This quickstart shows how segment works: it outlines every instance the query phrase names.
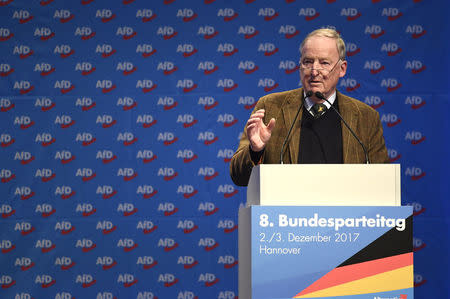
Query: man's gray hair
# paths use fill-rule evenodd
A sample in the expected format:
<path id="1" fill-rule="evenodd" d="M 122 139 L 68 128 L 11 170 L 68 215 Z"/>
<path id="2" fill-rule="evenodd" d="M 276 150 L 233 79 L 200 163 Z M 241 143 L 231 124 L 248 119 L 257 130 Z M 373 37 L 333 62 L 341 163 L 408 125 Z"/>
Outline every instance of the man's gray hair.
<path id="1" fill-rule="evenodd" d="M 313 31 L 307 35 L 303 41 L 300 46 L 300 53 L 302 53 L 305 42 L 311 37 L 316 36 L 331 38 L 335 40 L 340 59 L 344 61 L 346 57 L 346 49 L 344 40 L 341 37 L 339 33 L 335 30 L 331 28 L 322 28 Z"/>

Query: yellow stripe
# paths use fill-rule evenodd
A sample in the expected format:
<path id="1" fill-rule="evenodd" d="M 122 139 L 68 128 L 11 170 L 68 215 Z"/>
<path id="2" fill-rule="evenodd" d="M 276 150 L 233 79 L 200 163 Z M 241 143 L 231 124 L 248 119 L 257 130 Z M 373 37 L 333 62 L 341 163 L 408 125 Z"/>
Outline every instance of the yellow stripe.
<path id="1" fill-rule="evenodd" d="M 332 287 L 300 296 L 294 297 L 293 298 L 310 298 L 333 296 L 339 296 L 354 295 L 372 293 L 392 291 L 409 288 L 413 288 L 413 266 L 411 265 L 405 267 L 364 278 Z"/>

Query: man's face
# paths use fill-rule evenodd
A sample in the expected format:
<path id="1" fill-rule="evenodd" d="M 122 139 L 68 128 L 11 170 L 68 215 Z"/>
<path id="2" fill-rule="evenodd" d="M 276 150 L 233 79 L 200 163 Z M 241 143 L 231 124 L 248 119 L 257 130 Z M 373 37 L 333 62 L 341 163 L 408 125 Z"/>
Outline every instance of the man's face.
<path id="1" fill-rule="evenodd" d="M 301 61 L 304 65 L 312 66 L 312 69 L 304 68 L 300 67 L 300 77 L 303 88 L 307 91 L 320 92 L 327 98 L 332 95 L 336 88 L 339 79 L 345 75 L 347 67 L 347 61 L 339 61 L 339 54 L 335 40 L 331 38 L 317 36 L 313 36 L 307 39 L 302 50 Z M 313 96 L 311 100 L 318 102 L 324 102 Z"/>

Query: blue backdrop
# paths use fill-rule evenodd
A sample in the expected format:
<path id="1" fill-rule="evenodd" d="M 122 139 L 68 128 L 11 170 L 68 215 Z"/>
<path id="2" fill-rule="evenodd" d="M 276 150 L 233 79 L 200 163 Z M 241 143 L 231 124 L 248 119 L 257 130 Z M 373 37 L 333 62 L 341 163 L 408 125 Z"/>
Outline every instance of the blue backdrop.
<path id="1" fill-rule="evenodd" d="M 227 299 L 237 297 L 237 210 L 245 201 L 246 189 L 234 186 L 228 174 L 229 160 L 237 146 L 242 129 L 258 98 L 265 94 L 299 87 L 299 44 L 307 33 L 322 26 L 336 27 L 347 43 L 349 71 L 337 86 L 339 90 L 372 106 L 379 111 L 391 160 L 402 167 L 402 204 L 414 205 L 415 282 L 417 298 L 449 298 L 449 186 L 448 182 L 449 144 L 448 3 L 440 0 L 366 0 L 362 1 L 262 0 L 161 0 L 157 1 L 55 0 L 0 0 L 0 217 L 0 298 L 214 298 Z"/>

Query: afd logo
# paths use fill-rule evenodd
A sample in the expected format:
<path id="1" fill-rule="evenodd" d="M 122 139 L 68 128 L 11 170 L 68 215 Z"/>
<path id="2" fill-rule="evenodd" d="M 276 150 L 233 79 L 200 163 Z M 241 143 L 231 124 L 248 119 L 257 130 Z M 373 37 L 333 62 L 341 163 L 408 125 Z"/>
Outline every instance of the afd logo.
<path id="1" fill-rule="evenodd" d="M 426 209 L 421 203 L 417 202 L 413 202 L 411 203 L 407 203 L 407 206 L 412 206 L 413 208 L 413 216 L 417 216 L 425 212 L 426 210 Z"/>
<path id="2" fill-rule="evenodd" d="M 419 287 L 423 285 L 427 282 L 427 278 L 426 280 L 421 274 L 414 274 L 414 288 Z"/>
<path id="3" fill-rule="evenodd" d="M 42 253 L 48 253 L 56 248 L 56 246 L 51 240 L 45 239 L 39 239 L 41 240 L 37 240 L 35 244 L 35 248 L 40 248 Z"/>
<path id="4" fill-rule="evenodd" d="M 46 27 L 42 27 L 40 28 L 36 28 L 34 32 L 34 36 L 36 36 L 40 38 L 40 40 L 45 41 L 46 41 L 54 37 L 55 35 L 55 34 L 50 28 Z M 0 34 L 2 33 L 0 27 Z"/>
<path id="5" fill-rule="evenodd" d="M 26 271 L 30 269 L 35 266 L 35 263 L 28 257 L 22 257 L 20 258 L 16 258 L 14 265 L 14 266 L 19 267 L 20 267 L 21 271 Z"/>
<path id="6" fill-rule="evenodd" d="M 50 98 L 44 97 L 38 97 L 35 102 L 35 107 L 40 107 L 41 111 L 45 112 L 50 110 L 54 108 L 56 105 Z"/>
<path id="7" fill-rule="evenodd" d="M 235 12 L 233 8 L 222 8 L 218 10 L 217 16 L 223 18 L 224 21 L 227 22 L 231 21 L 237 18 L 239 14 L 236 12 Z"/>
<path id="8" fill-rule="evenodd" d="M 172 251 L 180 245 L 173 239 L 171 238 L 160 238 L 158 242 L 158 247 L 164 248 L 162 249 L 166 252 Z"/>
<path id="9" fill-rule="evenodd" d="M 67 23 L 72 20 L 75 16 L 75 15 L 71 13 L 71 11 L 64 9 L 58 9 L 60 10 L 55 10 L 53 17 L 54 19 L 58 19 L 60 23 L 65 24 L 63 23 Z"/>
<path id="10" fill-rule="evenodd" d="M 405 104 L 411 106 L 411 109 L 415 110 L 420 108 L 423 107 L 426 103 L 426 102 L 422 97 L 418 96 L 407 96 L 407 98 L 405 100 Z"/>
<path id="11" fill-rule="evenodd" d="M 14 194 L 16 196 L 20 196 L 21 201 L 22 200 L 25 200 L 29 199 L 35 195 L 35 192 L 31 190 L 31 188 L 27 186 L 19 186 L 21 187 L 16 187 Z"/>
<path id="12" fill-rule="evenodd" d="M 219 256 L 217 263 L 218 264 L 222 264 L 225 269 L 230 269 L 238 265 L 238 260 L 234 257 L 230 255 L 226 255 L 224 256 Z"/>
<path id="13" fill-rule="evenodd" d="M 19 162 L 23 165 L 26 165 L 30 163 L 35 160 L 35 157 L 29 152 L 21 151 L 23 152 L 16 152 L 14 156 L 14 160 L 17 161 L 21 161 Z"/>
<path id="14" fill-rule="evenodd" d="M 13 87 L 14 90 L 18 90 L 21 95 L 24 95 L 29 93 L 34 89 L 34 85 L 33 85 L 28 81 L 23 80 L 19 81 L 15 81 Z"/>
<path id="15" fill-rule="evenodd" d="M 216 204 L 209 202 L 203 202 L 199 204 L 198 209 L 199 212 L 203 212 L 204 215 L 207 216 L 213 215 L 219 211 L 219 208 L 214 205 Z"/>
<path id="16" fill-rule="evenodd" d="M 88 217 L 96 213 L 97 210 L 96 210 L 92 204 L 88 203 L 81 203 L 76 205 L 75 212 L 77 213 L 81 213 L 83 217 Z"/>
<path id="17" fill-rule="evenodd" d="M 117 208 L 117 212 L 121 213 L 122 215 L 126 217 L 131 216 L 137 213 L 138 211 L 138 209 L 134 207 L 135 206 L 131 203 L 120 203 Z"/>
<path id="18" fill-rule="evenodd" d="M 157 155 L 156 155 L 150 150 L 139 150 L 136 155 L 136 159 L 142 159 L 142 162 L 145 163 L 149 163 L 157 159 Z"/>
<path id="19" fill-rule="evenodd" d="M 280 50 L 272 43 L 261 43 L 258 45 L 257 52 L 263 52 L 265 57 L 270 56 L 271 56 L 278 52 Z"/>
<path id="20" fill-rule="evenodd" d="M 202 105 L 204 108 L 205 111 L 210 110 L 217 106 L 219 103 L 214 97 L 208 96 L 200 96 L 198 100 L 197 105 Z"/>
<path id="21" fill-rule="evenodd" d="M 397 8 L 383 8 L 381 15 L 384 17 L 388 17 L 386 18 L 390 21 L 394 21 L 403 16 L 403 13 Z"/>
<path id="22" fill-rule="evenodd" d="M 33 15 L 31 15 L 29 11 L 25 10 L 15 10 L 13 14 L 12 19 L 17 19 L 19 22 L 19 24 L 25 24 L 27 23 L 34 18 Z"/>
<path id="23" fill-rule="evenodd" d="M 11 207 L 11 206 L 6 204 L 2 204 L 0 207 L 0 210 L 1 218 L 5 219 L 10 217 L 15 214 L 16 210 Z"/>
<path id="24" fill-rule="evenodd" d="M 10 75 L 10 74 L 14 72 L 14 68 L 12 68 L 10 64 L 5 63 L 1 63 L 0 66 L 0 77 L 6 77 Z"/>
<path id="25" fill-rule="evenodd" d="M 119 248 L 123 248 L 123 251 L 126 252 L 130 252 L 138 247 L 138 245 L 133 239 L 125 238 L 123 239 L 119 239 L 117 245 L 115 245 Z"/>
<path id="26" fill-rule="evenodd" d="M 166 203 L 160 203 L 158 206 L 158 212 L 163 212 L 164 216 L 169 216 L 173 215 L 178 212 L 179 209 L 173 204 L 168 202 L 164 202 Z"/>
<path id="27" fill-rule="evenodd" d="M 177 81 L 176 88 L 181 88 L 184 93 L 188 93 L 192 91 L 198 87 L 198 85 L 191 79 L 181 79 Z"/>
<path id="28" fill-rule="evenodd" d="M 369 35 L 372 39 L 376 39 L 380 37 L 385 34 L 385 32 L 382 28 L 381 26 L 377 25 L 373 24 L 375 25 L 366 25 L 364 32 L 364 34 Z"/>
<path id="29" fill-rule="evenodd" d="M 106 129 L 111 127 L 117 123 L 117 120 L 115 119 L 110 115 L 103 114 L 105 115 L 98 115 L 96 119 L 96 124 L 101 124 L 101 127 Z"/>
<path id="30" fill-rule="evenodd" d="M 82 27 L 76 27 L 74 35 L 76 36 L 80 36 L 81 40 L 88 40 L 92 38 L 96 35 L 96 32 L 91 29 L 90 27 L 84 26 Z"/>
<path id="31" fill-rule="evenodd" d="M 251 74 L 255 72 L 255 71 L 259 69 L 259 67 L 252 61 L 240 61 L 238 68 L 239 70 L 243 70 L 245 74 Z"/>
<path id="32" fill-rule="evenodd" d="M 80 97 L 82 98 L 77 98 L 75 105 L 77 107 L 81 107 L 81 110 L 84 111 L 88 111 L 96 106 L 96 102 L 91 99 L 93 98 L 87 97 Z"/>
<path id="33" fill-rule="evenodd" d="M 341 79 L 339 84 L 341 88 L 346 88 L 344 89 L 348 92 L 352 92 L 356 90 L 361 87 L 360 83 L 358 83 L 355 79 L 351 78 L 345 78 Z"/>
<path id="34" fill-rule="evenodd" d="M 191 256 L 179 256 L 177 260 L 177 264 L 182 265 L 184 269 L 191 269 L 200 263 L 193 257 Z"/>
<path id="35" fill-rule="evenodd" d="M 383 87 L 385 87 L 388 92 L 392 92 L 397 90 L 402 87 L 402 85 L 397 79 L 393 78 L 384 78 L 386 79 L 382 79 L 380 86 Z"/>
<path id="36" fill-rule="evenodd" d="M 144 199 L 148 199 L 151 198 L 157 194 L 159 192 L 151 185 L 139 185 L 136 190 L 136 194 L 141 194 Z"/>
<path id="37" fill-rule="evenodd" d="M 232 157 L 234 153 L 235 152 L 231 149 L 219 149 L 219 150 L 217 154 L 217 158 L 222 159 L 226 163 L 230 162 Z"/>
<path id="38" fill-rule="evenodd" d="M 143 269 L 146 270 L 150 269 L 154 267 L 158 264 L 158 261 L 156 260 L 151 256 L 139 256 L 136 263 L 137 265 L 142 266 Z"/>
<path id="39" fill-rule="evenodd" d="M 54 86 L 55 89 L 59 89 L 61 93 L 63 95 L 68 93 L 75 89 L 75 86 L 71 81 L 67 80 L 56 80 Z"/>
<path id="40" fill-rule="evenodd" d="M 159 168 L 158 173 L 157 175 L 163 177 L 164 181 L 169 181 L 173 179 L 178 176 L 178 172 L 177 172 L 172 168 L 165 167 L 163 168 Z"/>
<path id="41" fill-rule="evenodd" d="M 156 48 L 155 50 L 151 44 L 139 44 L 136 49 L 136 53 L 141 54 L 142 57 L 146 58 L 156 53 L 157 52 Z"/>
<path id="42" fill-rule="evenodd" d="M 199 27 L 198 32 L 197 30 L 197 35 L 203 36 L 203 38 L 208 40 L 213 38 L 217 36 L 220 33 L 212 26 L 211 26 L 205 25 L 207 26 L 203 26 Z"/>
<path id="43" fill-rule="evenodd" d="M 427 172 L 423 171 L 420 167 L 416 167 L 414 166 L 412 167 L 407 167 L 405 171 L 405 175 L 411 177 L 411 180 L 416 181 L 425 177 L 426 173 Z"/>
<path id="44" fill-rule="evenodd" d="M 113 232 L 117 229 L 117 226 L 112 223 L 111 221 L 104 220 L 102 221 L 98 221 L 96 226 L 96 230 L 101 230 L 102 234 L 105 235 L 109 234 Z"/>
<path id="45" fill-rule="evenodd" d="M 33 298 L 31 294 L 29 293 L 22 292 L 20 293 L 16 293 L 15 297 L 13 298 L 16 299 L 31 299 Z M 7 0 L 11 2 L 13 0 Z M 0 6 L 2 5 L 0 1 Z"/>
<path id="46" fill-rule="evenodd" d="M 99 53 L 100 54 L 102 58 L 107 58 L 111 56 L 117 52 L 116 49 L 112 48 L 112 46 L 108 44 L 98 44 L 96 48 L 95 53 Z"/>
<path id="47" fill-rule="evenodd" d="M 189 114 L 186 114 L 182 115 L 178 115 L 176 122 L 177 123 L 181 123 L 183 127 L 184 128 L 188 128 L 193 126 L 198 123 L 198 119 L 195 119 L 193 115 Z"/>
<path id="48" fill-rule="evenodd" d="M 0 28 L 0 42 L 6 41 L 12 38 L 15 35 L 7 28 Z"/>
<path id="49" fill-rule="evenodd" d="M 114 13 L 109 9 L 98 9 L 95 14 L 95 18 L 99 18 L 102 22 L 103 23 L 107 23 L 116 18 L 117 17 L 115 13 Z"/>
<path id="50" fill-rule="evenodd" d="M 158 16 L 150 9 L 138 9 L 136 13 L 136 18 L 140 18 L 141 19 L 143 23 L 149 22 L 155 19 Z"/>
<path id="51" fill-rule="evenodd" d="M 200 167 L 197 174 L 199 176 L 203 176 L 204 178 L 204 180 L 208 181 L 213 179 L 217 177 L 219 174 L 214 168 L 210 167 Z"/>
<path id="52" fill-rule="evenodd" d="M 177 229 L 181 229 L 185 235 L 193 232 L 199 228 L 192 220 L 188 220 L 187 219 L 183 220 L 179 220 L 177 225 Z"/>
<path id="53" fill-rule="evenodd" d="M 190 149 L 186 149 L 182 150 L 178 150 L 177 155 L 177 159 L 183 159 L 183 163 L 189 163 L 193 161 L 198 158 L 197 154 L 196 154 Z"/>
<path id="54" fill-rule="evenodd" d="M 294 73 L 299 70 L 299 65 L 297 65 L 294 61 L 288 60 L 281 60 L 279 66 L 277 67 L 281 70 L 285 70 L 283 71 L 287 74 L 291 74 Z"/>
<path id="55" fill-rule="evenodd" d="M 109 199 L 116 195 L 119 192 L 112 187 L 113 186 L 105 185 L 99 185 L 96 190 L 96 194 L 97 194 L 101 195 L 103 199 Z"/>
<path id="56" fill-rule="evenodd" d="M 264 21 L 271 21 L 278 17 L 279 15 L 279 13 L 273 8 L 260 8 L 258 12 L 258 16 L 263 17 L 264 17 Z"/>
<path id="57" fill-rule="evenodd" d="M 57 45 L 54 50 L 54 54 L 59 54 L 61 58 L 67 58 L 74 54 L 76 52 L 68 45 Z"/>
<path id="58" fill-rule="evenodd" d="M 237 88 L 238 86 L 239 85 L 232 80 L 234 79 L 219 79 L 216 86 L 219 88 L 223 88 L 223 91 L 226 92 L 230 92 Z"/>
<path id="59" fill-rule="evenodd" d="M 134 136 L 135 135 L 131 132 L 122 132 L 124 133 L 119 133 L 117 136 L 116 141 L 120 142 L 125 146 L 129 146 L 137 142 L 138 140 L 138 138 Z"/>
<path id="60" fill-rule="evenodd" d="M 426 244 L 423 240 L 419 238 L 413 238 L 413 251 L 416 252 L 421 250 L 425 248 L 426 246 Z"/>
<path id="61" fill-rule="evenodd" d="M 426 67 L 421 61 L 415 60 L 411 60 L 413 61 L 407 61 L 404 69 L 411 70 L 412 75 L 413 74 L 417 74 L 425 70 L 426 68 Z"/>
<path id="62" fill-rule="evenodd" d="M 236 48 L 233 44 L 229 43 L 220 43 L 218 46 L 216 51 L 219 53 L 222 53 L 224 57 L 228 57 L 232 56 L 236 53 L 238 52 L 238 48 Z"/>
<path id="63" fill-rule="evenodd" d="M 119 97 L 116 104 L 117 106 L 121 106 L 123 111 L 127 111 L 132 109 L 136 107 L 137 105 L 137 101 L 130 97 Z"/>
<path id="64" fill-rule="evenodd" d="M 18 222 L 14 227 L 14 231 L 19 231 L 23 237 L 30 234 L 36 230 L 36 229 L 31 223 L 27 222 Z"/>
<path id="65" fill-rule="evenodd" d="M 87 288 L 93 286 L 96 282 L 96 281 L 91 274 L 79 274 L 81 275 L 77 275 L 75 281 L 76 284 L 82 284 L 80 285 L 84 288 Z"/>
<path id="66" fill-rule="evenodd" d="M 408 25 L 405 31 L 407 34 L 411 34 L 411 37 L 415 39 L 419 38 L 426 34 L 428 32 L 420 25 Z"/>
<path id="67" fill-rule="evenodd" d="M 299 30 L 297 30 L 295 26 L 291 25 L 283 25 L 279 27 L 278 33 L 284 35 L 285 39 L 290 39 L 298 35 L 299 34 Z"/>
<path id="68" fill-rule="evenodd" d="M 59 266 L 61 270 L 65 271 L 70 269 L 76 265 L 76 263 L 70 258 L 72 257 L 66 257 L 62 256 L 64 257 L 57 257 L 55 260 L 55 266 Z"/>
<path id="69" fill-rule="evenodd" d="M 219 69 L 219 68 L 214 62 L 210 61 L 204 61 L 200 62 L 197 68 L 197 70 L 202 71 L 205 75 L 209 75 L 213 73 Z M 225 56 L 225 53 L 224 54 Z"/>
<path id="70" fill-rule="evenodd" d="M 402 48 L 399 47 L 398 44 L 394 43 L 383 43 L 381 47 L 381 51 L 384 52 L 386 52 L 388 56 L 394 56 L 402 52 Z"/>
<path id="71" fill-rule="evenodd" d="M 7 134 L 0 134 L 0 146 L 3 148 L 7 147 L 15 143 L 15 140 L 11 135 Z"/>
<path id="72" fill-rule="evenodd" d="M 178 9 L 176 16 L 178 18 L 182 18 L 183 22 L 190 22 L 198 17 L 197 13 L 195 13 L 192 9 L 188 8 L 183 8 L 185 9 Z"/>
<path id="73" fill-rule="evenodd" d="M 53 170 L 46 168 L 36 169 L 35 176 L 37 178 L 41 178 L 41 181 L 44 182 L 48 182 L 56 177 L 56 173 L 53 172 Z"/>
<path id="74" fill-rule="evenodd" d="M 132 27 L 124 26 L 122 27 L 118 27 L 117 31 L 116 32 L 116 36 L 121 36 L 123 40 L 129 40 L 131 39 L 137 35 L 137 33 Z"/>
<path id="75" fill-rule="evenodd" d="M 227 128 L 232 126 L 238 122 L 238 121 L 232 114 L 228 114 L 227 113 L 223 114 L 219 114 L 217 119 L 217 123 L 223 123 L 223 127 Z"/>
<path id="76" fill-rule="evenodd" d="M 360 53 L 361 50 L 356 44 L 352 43 L 347 43 L 346 46 L 346 51 L 347 56 L 351 57 L 352 56 L 356 55 L 356 54 Z"/>
<path id="77" fill-rule="evenodd" d="M 362 14 L 355 8 L 342 8 L 340 14 L 340 16 L 346 17 L 347 21 L 353 21 L 359 18 Z"/>
<path id="78" fill-rule="evenodd" d="M 9 240 L 1 240 L 0 245 L 1 252 L 4 254 L 8 253 L 15 249 L 17 247 Z"/>
<path id="79" fill-rule="evenodd" d="M 233 222 L 235 221 L 228 219 L 220 219 L 217 226 L 218 229 L 224 229 L 222 230 L 226 233 L 230 233 L 235 231 L 238 229 L 238 225 Z"/>
<path id="80" fill-rule="evenodd" d="M 56 209 L 50 204 L 47 204 L 43 203 L 45 204 L 40 204 L 36 205 L 35 212 L 36 213 L 40 213 L 42 218 L 47 218 L 56 213 Z"/>
<path id="81" fill-rule="evenodd" d="M 159 97 L 158 100 L 157 105 L 159 106 L 163 106 L 163 110 L 166 111 L 170 110 L 174 108 L 178 105 L 178 102 L 174 100 L 174 98 L 166 96 L 164 97 Z"/>
<path id="82" fill-rule="evenodd" d="M 216 299 L 234 299 L 239 297 L 232 291 L 226 290 L 228 291 L 223 291 L 219 292 L 218 298 Z M 291 0 L 285 0 L 288 1 L 293 1 Z"/>
<path id="83" fill-rule="evenodd" d="M 366 69 L 370 70 L 370 73 L 374 75 L 379 73 L 384 70 L 385 70 L 385 66 L 381 64 L 381 62 L 377 60 L 369 60 L 371 61 L 366 61 L 364 65 L 364 69 Z"/>
<path id="84" fill-rule="evenodd" d="M 60 221 L 56 223 L 54 229 L 55 231 L 59 231 L 62 235 L 66 235 L 69 234 L 75 230 L 75 226 L 72 225 L 71 222 L 67 221 Z"/>
<path id="85" fill-rule="evenodd" d="M 245 39 L 250 39 L 254 37 L 259 34 L 259 32 L 254 26 L 246 25 L 244 26 L 240 26 L 238 29 L 238 34 L 243 35 Z"/>
<path id="86" fill-rule="evenodd" d="M 168 146 L 175 143 L 177 140 L 178 142 L 178 137 L 176 137 L 173 133 L 169 132 L 161 132 L 158 134 L 157 141 L 162 141 L 165 146 Z"/>
<path id="87" fill-rule="evenodd" d="M 219 244 L 215 239 L 211 238 L 200 238 L 198 244 L 199 247 L 203 247 L 205 251 L 211 251 L 215 249 L 219 246 Z"/>
<path id="88" fill-rule="evenodd" d="M 319 17 L 320 15 L 320 13 L 314 8 L 301 8 L 298 13 L 298 16 L 303 17 L 307 21 L 311 21 Z"/>
<path id="89" fill-rule="evenodd" d="M 199 282 L 203 283 L 205 287 L 211 287 L 215 285 L 215 284 L 219 282 L 219 278 L 216 277 L 215 274 L 211 273 L 202 273 L 199 275 L 198 282 Z"/>
<path id="90" fill-rule="evenodd" d="M 270 78 L 262 78 L 258 80 L 257 88 L 258 87 L 263 87 L 265 92 L 267 93 L 272 91 L 278 87 L 280 85 L 274 80 Z"/>
<path id="91" fill-rule="evenodd" d="M 417 145 L 421 143 L 426 140 L 426 138 L 421 132 L 415 131 L 407 131 L 405 135 L 405 141 L 407 141 L 411 143 L 413 145 Z"/>
<path id="92" fill-rule="evenodd" d="M 113 268 L 113 267 L 117 265 L 117 261 L 115 261 L 112 257 L 108 256 L 104 256 L 100 257 L 99 255 L 96 260 L 96 264 L 97 266 L 101 266 L 102 270 L 109 270 Z"/>
<path id="93" fill-rule="evenodd" d="M 168 40 L 178 35 L 178 33 L 173 27 L 169 26 L 159 26 L 157 30 L 157 35 L 162 36 L 164 40 Z"/>
<path id="94" fill-rule="evenodd" d="M 116 71 L 121 71 L 124 76 L 130 75 L 130 74 L 134 73 L 137 69 L 137 67 L 133 65 L 133 63 L 125 61 L 126 62 L 119 62 L 116 67 Z"/>
<path id="95" fill-rule="evenodd" d="M 117 172 L 117 176 L 119 177 L 123 177 L 123 180 L 126 182 L 130 181 L 137 177 L 138 175 L 138 173 L 132 168 L 119 168 Z"/>
<path id="96" fill-rule="evenodd" d="M 81 178 L 83 182 L 87 182 L 95 178 L 96 176 L 96 175 L 95 171 L 90 168 L 78 168 L 76 171 L 75 176 L 77 177 L 81 177 Z"/>
<path id="97" fill-rule="evenodd" d="M 191 44 L 179 44 L 177 47 L 176 51 L 177 53 L 181 53 L 183 57 L 187 58 L 197 53 L 199 51 Z"/>
<path id="98" fill-rule="evenodd" d="M 364 102 L 365 103 L 375 109 L 377 109 L 381 107 L 385 104 L 385 102 L 381 100 L 382 99 L 378 96 L 366 96 Z"/>
<path id="99" fill-rule="evenodd" d="M 198 193 L 198 190 L 196 189 L 191 185 L 182 185 L 178 186 L 176 194 L 182 194 L 184 198 L 188 199 L 194 196 Z"/>
<path id="100" fill-rule="evenodd" d="M 75 67 L 75 71 L 80 71 L 81 73 L 81 75 L 86 76 L 92 74 L 96 69 L 91 63 L 87 62 L 78 62 Z"/>
<path id="101" fill-rule="evenodd" d="M 6 98 L 0 98 L 0 112 L 7 112 L 14 108 L 15 106 L 15 105 L 10 99 Z"/>
<path id="102" fill-rule="evenodd" d="M 170 273 L 166 273 L 162 274 L 163 273 L 159 274 L 157 282 L 159 283 L 163 283 L 164 287 L 171 287 L 175 285 L 175 284 L 179 282 L 179 279 L 174 275 Z"/>
<path id="103" fill-rule="evenodd" d="M 24 45 L 14 46 L 13 53 L 15 55 L 19 55 L 20 59 L 24 59 L 29 57 L 34 54 L 34 51 L 29 47 Z M 0 39 L 1 41 L 1 36 Z"/>
<path id="104" fill-rule="evenodd" d="M 185 290 L 179 292 L 176 299 L 198 299 L 198 297 L 194 292 Z"/>
<path id="105" fill-rule="evenodd" d="M 116 85 L 110 80 L 97 80 L 96 84 L 96 88 L 99 89 L 101 89 L 101 92 L 104 94 L 108 93 L 116 89 Z"/>
<path id="106" fill-rule="evenodd" d="M 96 139 L 91 133 L 85 132 L 81 133 L 77 133 L 75 140 L 76 142 L 80 142 L 82 146 L 86 147 L 87 146 L 91 145 L 96 142 Z"/>
<path id="107" fill-rule="evenodd" d="M 1 169 L 0 172 L 0 178 L 2 183 L 7 183 L 14 179 L 16 177 L 14 173 L 11 170 L 7 169 Z"/>
<path id="108" fill-rule="evenodd" d="M 137 229 L 142 230 L 142 231 L 144 234 L 148 234 L 154 232 L 159 227 L 153 223 L 154 222 L 147 220 L 143 220 L 145 221 L 139 221 L 136 227 Z"/>
<path id="109" fill-rule="evenodd" d="M 391 163 L 392 163 L 399 160 L 402 156 L 396 149 L 390 149 L 386 150 L 388 151 L 388 156 Z"/>
<path id="110" fill-rule="evenodd" d="M 389 127 L 393 127 L 401 123 L 401 120 L 396 114 L 390 113 L 386 114 L 382 114 L 380 118 L 381 122 L 386 124 L 388 128 Z"/>
<path id="111" fill-rule="evenodd" d="M 40 274 L 42 275 L 37 275 L 34 282 L 42 287 L 43 289 L 48 288 L 56 284 L 56 280 L 51 276 L 46 274 Z"/>
<path id="112" fill-rule="evenodd" d="M 240 96 L 238 100 L 238 105 L 243 105 L 246 110 L 248 110 L 253 109 L 256 105 L 257 102 L 254 97 L 250 96 Z"/>
<path id="113" fill-rule="evenodd" d="M 34 68 L 34 72 L 39 72 L 42 77 L 47 76 L 54 72 L 56 70 L 51 64 L 43 62 L 41 63 L 37 63 Z M 1 64 L 0 66 L 0 71 L 1 69 Z"/>
<path id="114" fill-rule="evenodd" d="M 217 193 L 223 193 L 223 195 L 225 198 L 229 198 L 237 194 L 238 192 L 238 190 L 233 187 L 235 186 L 232 185 L 227 184 L 223 185 L 219 185 L 217 191 Z"/>
<path id="115" fill-rule="evenodd" d="M 55 195 L 60 196 L 61 199 L 65 200 L 70 198 L 76 194 L 76 192 L 69 186 L 61 185 L 63 186 L 57 186 L 54 193 Z"/>
<path id="116" fill-rule="evenodd" d="M 126 273 L 124 274 L 119 274 L 118 276 L 117 283 L 121 283 L 125 288 L 128 288 L 136 284 L 137 284 L 138 280 L 134 275 Z"/>
<path id="117" fill-rule="evenodd" d="M 139 292 L 137 295 L 136 299 L 158 299 L 158 297 L 154 295 L 154 293 L 146 291 L 147 292 Z M 172 2 L 175 0 L 164 0 L 164 3 L 168 2 Z"/>
<path id="118" fill-rule="evenodd" d="M 96 245 L 92 240 L 83 238 L 84 239 L 79 239 L 76 241 L 75 248 L 81 248 L 82 252 L 86 253 L 91 251 L 96 248 Z"/>
<path id="119" fill-rule="evenodd" d="M 176 70 L 177 72 L 178 68 L 173 62 L 169 61 L 162 61 L 164 62 L 159 62 L 157 68 L 158 71 L 163 71 L 164 76 L 165 75 L 168 75 L 173 74 Z"/>

